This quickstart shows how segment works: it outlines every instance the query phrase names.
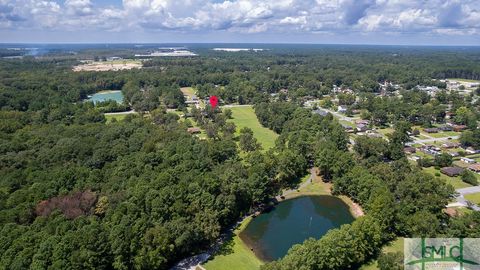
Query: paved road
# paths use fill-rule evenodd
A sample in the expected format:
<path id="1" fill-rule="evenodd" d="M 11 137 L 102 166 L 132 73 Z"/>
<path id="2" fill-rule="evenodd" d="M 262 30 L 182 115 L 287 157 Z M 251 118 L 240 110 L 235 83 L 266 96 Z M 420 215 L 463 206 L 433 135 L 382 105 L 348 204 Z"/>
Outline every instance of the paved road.
<path id="1" fill-rule="evenodd" d="M 282 200 L 281 196 L 286 196 L 292 193 L 296 193 L 297 191 L 298 190 L 303 188 L 311 184 L 314 178 L 315 169 L 311 167 L 310 171 L 310 175 L 308 180 L 300 184 L 297 188 L 286 190 L 283 191 L 281 195 L 276 196 L 277 201 L 281 201 Z"/>
<path id="2" fill-rule="evenodd" d="M 455 190 L 462 195 L 474 193 L 479 193 L 480 191 L 480 186 L 472 186 L 474 187 L 463 188 Z"/>
<path id="3" fill-rule="evenodd" d="M 422 144 L 432 142 L 440 142 L 447 141 L 455 139 L 459 139 L 460 136 L 450 136 L 448 137 L 434 138 L 432 137 L 428 139 L 414 139 L 413 143 Z"/>
<path id="4" fill-rule="evenodd" d="M 477 205 L 472 203 L 465 199 L 464 195 L 473 193 L 477 193 L 480 192 L 480 186 L 475 186 L 471 187 L 458 189 L 456 191 L 458 194 L 456 198 L 456 202 L 448 205 L 450 207 L 459 207 L 457 206 L 469 207 L 475 211 L 480 211 L 480 206 Z"/>
<path id="5" fill-rule="evenodd" d="M 351 117 L 347 117 L 347 116 L 332 110 L 327 109 L 322 107 L 319 107 L 320 110 L 323 110 L 329 113 L 330 113 L 335 116 L 341 120 L 342 120 L 354 123 L 355 121 L 355 119 Z"/>

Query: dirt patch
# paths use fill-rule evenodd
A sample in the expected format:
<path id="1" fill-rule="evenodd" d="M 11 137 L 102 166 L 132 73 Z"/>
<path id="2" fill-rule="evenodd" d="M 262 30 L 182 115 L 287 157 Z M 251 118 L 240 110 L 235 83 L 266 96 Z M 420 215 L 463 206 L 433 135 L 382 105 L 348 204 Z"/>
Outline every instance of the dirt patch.
<path id="1" fill-rule="evenodd" d="M 140 62 L 132 62 L 116 61 L 114 62 L 97 62 L 87 63 L 73 67 L 73 71 L 75 72 L 86 71 L 109 71 L 128 70 L 142 67 L 142 63 Z"/>

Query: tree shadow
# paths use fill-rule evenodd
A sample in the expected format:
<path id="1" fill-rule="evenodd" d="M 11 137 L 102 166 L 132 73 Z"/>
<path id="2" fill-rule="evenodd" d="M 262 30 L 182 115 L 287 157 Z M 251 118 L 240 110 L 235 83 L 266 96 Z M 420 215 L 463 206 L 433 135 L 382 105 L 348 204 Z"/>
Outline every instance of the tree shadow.
<path id="1" fill-rule="evenodd" d="M 229 236 L 214 255 L 214 256 L 219 255 L 228 255 L 233 253 L 234 240 L 233 239 L 234 235 L 230 235 L 232 236 Z"/>

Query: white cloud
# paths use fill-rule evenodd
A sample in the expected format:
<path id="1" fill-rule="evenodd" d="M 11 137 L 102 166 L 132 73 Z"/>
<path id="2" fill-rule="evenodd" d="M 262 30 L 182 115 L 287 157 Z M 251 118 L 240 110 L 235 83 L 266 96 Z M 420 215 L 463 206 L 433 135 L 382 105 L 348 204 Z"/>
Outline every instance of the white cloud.
<path id="1" fill-rule="evenodd" d="M 177 31 L 199 33 L 221 31 L 245 33 L 256 33 L 268 31 L 272 33 L 344 33 L 353 32 L 367 33 L 372 31 L 389 33 L 420 32 L 440 35 L 453 33 L 467 35 L 478 32 L 480 28 L 480 0 L 431 0 L 427 1 L 409 0 L 225 0 L 221 1 L 205 0 L 122 0 L 121 5 L 107 7 L 100 5 L 101 0 L 66 0 L 62 2 L 50 0 L 0 0 L 0 28 L 19 29 L 50 29 L 74 31 L 80 29 L 107 31 Z"/>

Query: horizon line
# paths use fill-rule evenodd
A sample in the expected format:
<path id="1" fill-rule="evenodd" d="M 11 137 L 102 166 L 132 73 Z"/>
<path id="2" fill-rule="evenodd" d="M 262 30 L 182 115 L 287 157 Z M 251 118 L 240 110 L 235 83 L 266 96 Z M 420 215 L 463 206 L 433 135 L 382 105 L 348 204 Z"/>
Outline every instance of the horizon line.
<path id="1" fill-rule="evenodd" d="M 360 46 L 401 46 L 406 47 L 410 46 L 415 47 L 480 47 L 480 44 L 476 45 L 466 44 L 444 44 L 446 45 L 438 44 L 391 44 L 369 43 L 322 43 L 300 42 L 232 42 L 1 42 L 0 40 L 0 45 L 15 44 L 27 44 L 50 45 L 111 45 L 140 45 L 173 44 L 227 44 L 231 45 L 238 44 L 249 44 L 272 45 L 337 45 Z"/>

